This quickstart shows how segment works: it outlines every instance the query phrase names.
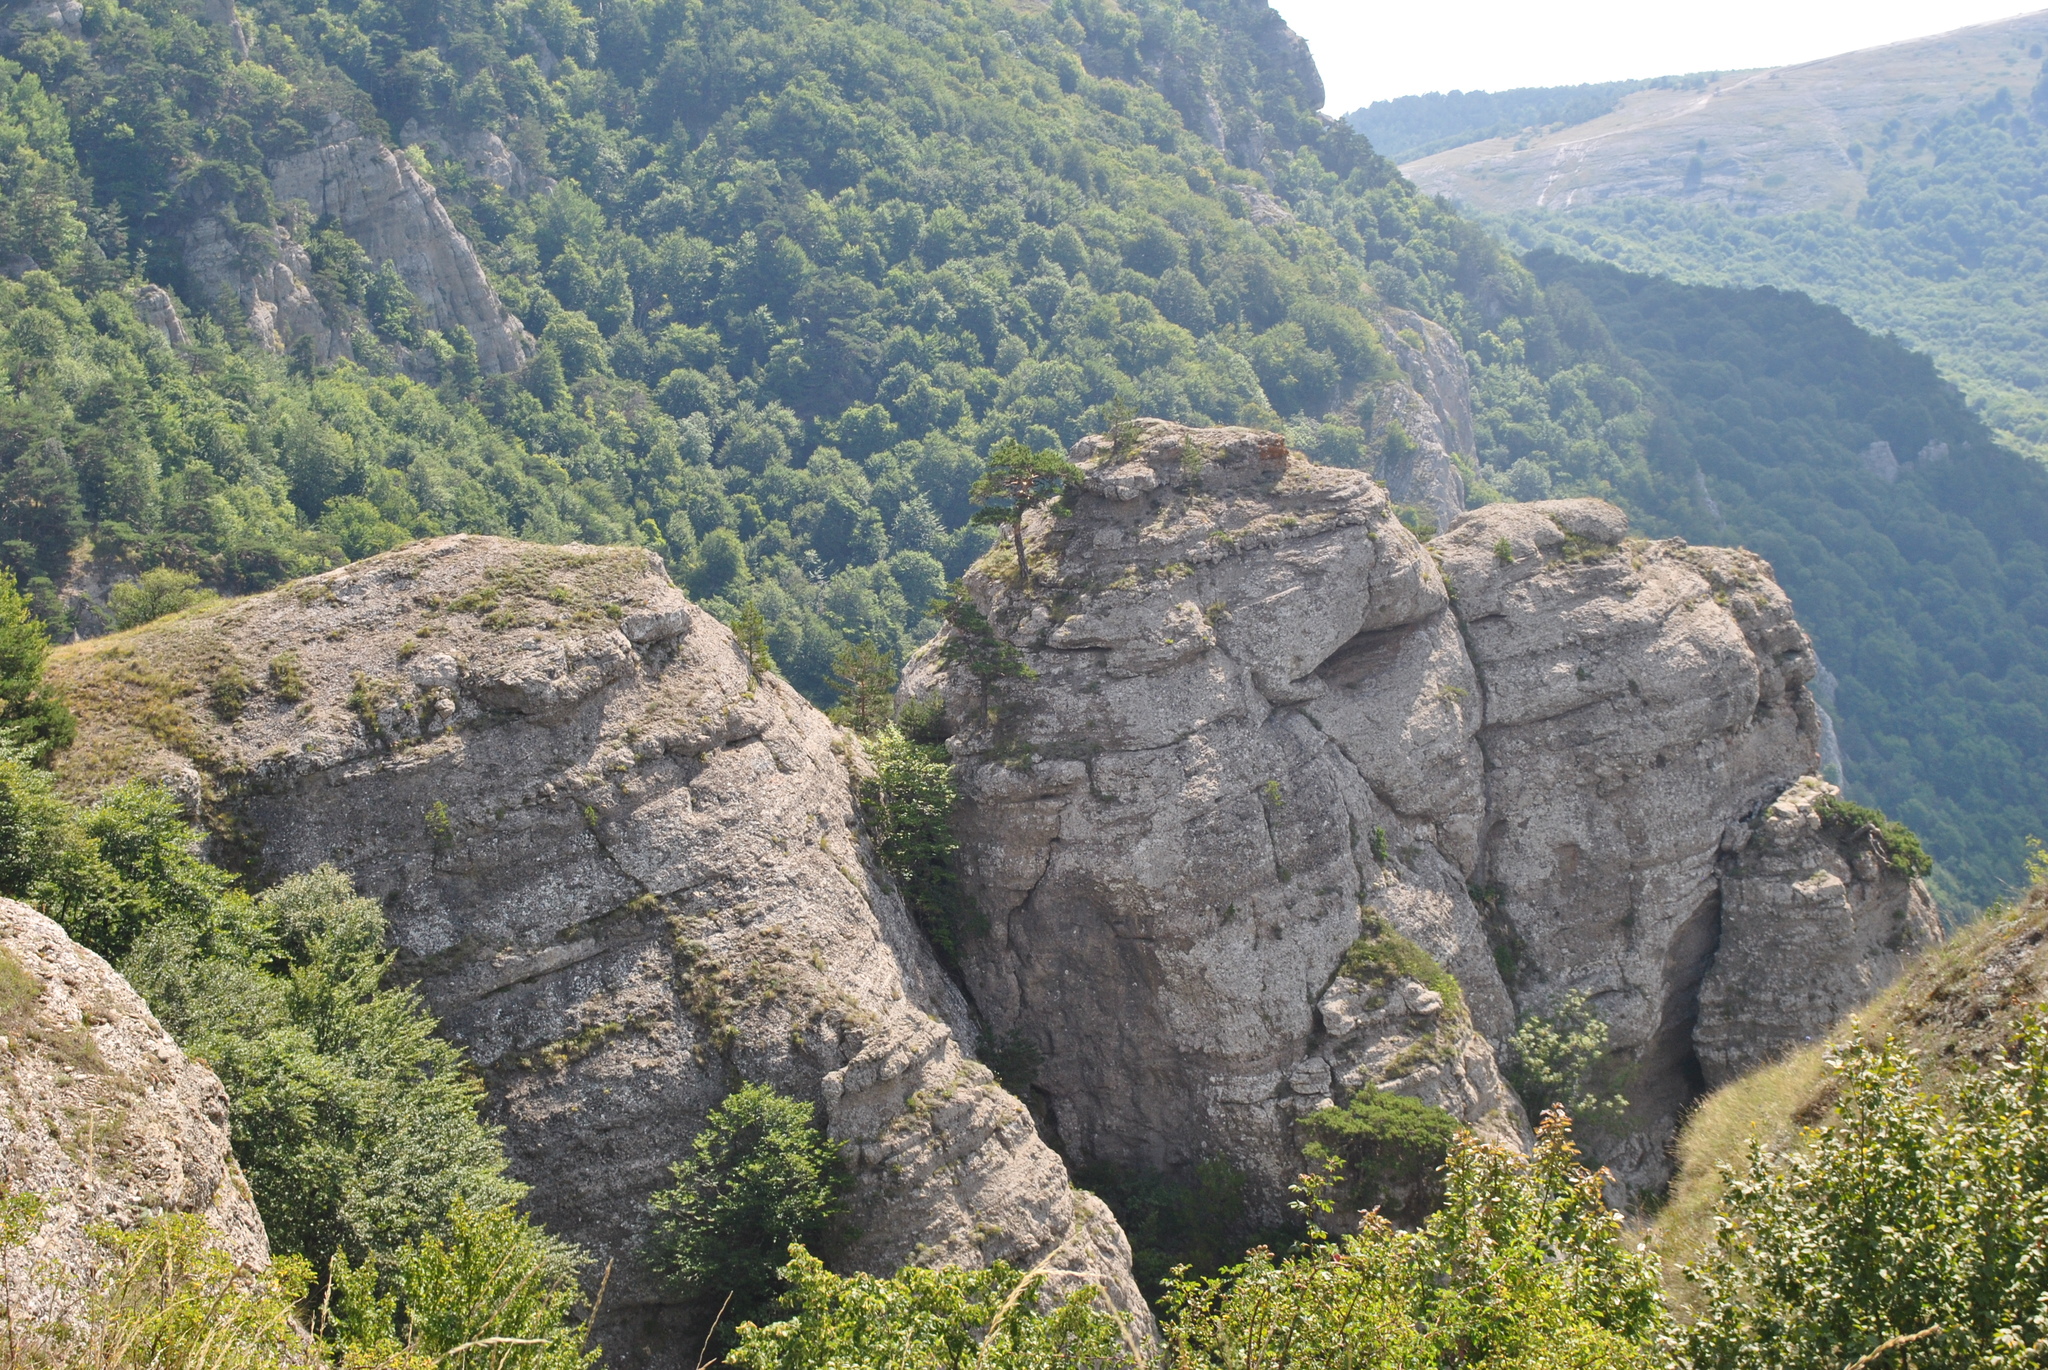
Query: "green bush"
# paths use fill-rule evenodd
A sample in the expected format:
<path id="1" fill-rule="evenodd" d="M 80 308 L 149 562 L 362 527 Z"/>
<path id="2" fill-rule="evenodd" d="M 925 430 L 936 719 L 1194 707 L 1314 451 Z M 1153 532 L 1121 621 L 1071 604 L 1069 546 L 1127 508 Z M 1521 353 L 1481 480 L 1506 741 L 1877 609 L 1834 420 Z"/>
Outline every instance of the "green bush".
<path id="1" fill-rule="evenodd" d="M 2048 1022 L 2038 1010 L 2028 1016 L 2004 1055 L 1959 1082 L 1947 1100 L 1922 1087 L 1916 1061 L 1896 1043 L 1852 1046 L 1829 1059 L 1840 1090 L 1837 1121 L 1806 1133 L 1796 1149 L 1776 1154 L 1753 1140 L 1745 1167 L 1728 1179 L 1715 1249 L 1685 1273 L 1700 1289 L 1704 1308 L 1682 1345 L 1696 1370 L 1838 1370 L 1890 1341 L 1939 1326 L 1941 1332 L 1882 1362 L 1932 1370 L 2032 1366 L 2048 1346 L 2048 1268 L 2042 1237 L 2048 1222 Z"/>
<path id="2" fill-rule="evenodd" d="M 1620 1125 L 1629 1104 L 1618 1091 L 1601 1096 L 1599 1085 L 1608 1054 L 1609 1030 L 1582 991 L 1571 991 L 1561 998 L 1552 1014 L 1525 1016 L 1509 1039 L 1505 1063 L 1508 1081 L 1531 1112 L 1561 1107 L 1587 1123 L 1605 1127 Z"/>
<path id="3" fill-rule="evenodd" d="M 1882 811 L 1833 796 L 1824 796 L 1815 802 L 1814 808 L 1826 826 L 1852 836 L 1867 829 L 1875 832 L 1890 866 L 1901 874 L 1923 877 L 1931 873 L 1934 863 L 1932 857 L 1926 853 L 1917 835 L 1906 825 L 1889 819 Z"/>
<path id="4" fill-rule="evenodd" d="M 958 951 L 961 939 L 980 930 L 976 910 L 960 879 L 955 858 L 960 844 L 950 825 L 959 799 L 950 758 L 943 745 L 914 743 L 892 727 L 867 738 L 866 751 L 873 775 L 860 781 L 859 792 L 878 859 L 898 884 L 908 910 L 941 954 L 951 959 Z"/>
<path id="5" fill-rule="evenodd" d="M 159 567 L 145 571 L 137 580 L 118 582 L 108 591 L 108 605 L 117 631 L 134 628 L 176 612 L 210 602 L 218 597 L 213 591 L 201 588 L 196 574 Z"/>
<path id="6" fill-rule="evenodd" d="M 356 895 L 345 875 L 325 867 L 286 880 L 253 900 L 224 895 L 206 922 L 168 919 L 149 927 L 119 964 L 182 1046 L 211 1065 L 229 1091 L 233 1142 L 276 1251 L 297 1253 L 321 1267 L 339 1250 L 355 1261 L 386 1261 L 405 1244 L 442 1230 L 459 1203 L 476 1212 L 503 1208 L 522 1196 L 525 1188 L 507 1177 L 499 1136 L 478 1118 L 484 1090 L 460 1050 L 436 1035 L 437 1024 L 412 989 L 386 986 L 393 958 L 384 946 L 388 925 L 379 903 Z"/>
<path id="7" fill-rule="evenodd" d="M 1085 1287 L 1057 1300 L 1043 1293 L 1044 1275 L 1024 1275 L 999 1262 L 982 1270 L 906 1268 L 887 1279 L 868 1275 L 836 1276 L 799 1245 L 778 1274 L 791 1286 L 783 1301 L 793 1316 L 767 1325 L 747 1324 L 739 1330 L 737 1347 L 724 1359 L 746 1370 L 1074 1370 L 1135 1365 L 1134 1342 L 1115 1316 L 1098 1308 L 1098 1291 Z"/>
<path id="8" fill-rule="evenodd" d="M 841 1235 L 849 1178 L 837 1149 L 815 1126 L 813 1106 L 783 1095 L 768 1084 L 746 1083 L 712 1109 L 691 1143 L 690 1154 L 672 1167 L 674 1185 L 653 1195 L 654 1222 L 649 1241 L 649 1259 L 677 1293 L 711 1317 L 729 1297 L 722 1325 L 729 1328 L 767 1313 L 776 1298 L 778 1269 L 794 1243 L 827 1249 Z"/>
<path id="9" fill-rule="evenodd" d="M 1566 1116 L 1556 1111 L 1543 1119 L 1532 1156 L 1461 1137 L 1446 1159 L 1445 1201 L 1418 1232 L 1404 1232 L 1377 1215 L 1365 1215 L 1359 1233 L 1331 1239 L 1311 1223 L 1307 1247 L 1282 1259 L 1260 1249 L 1216 1279 L 1180 1279 L 1168 1293 L 1165 1333 L 1171 1370 L 1220 1370 L 1256 1366 L 1269 1370 L 1429 1370 L 1484 1366 L 1500 1370 L 1644 1370 L 1664 1364 L 1655 1347 L 1666 1326 L 1655 1259 L 1625 1243 L 1621 1216 L 1605 1206 L 1601 1177 L 1579 1165 Z M 1307 1180 L 1299 1208 L 1313 1218 L 1329 1212 L 1320 1181 Z"/>
<path id="10" fill-rule="evenodd" d="M 1411 1225 L 1423 1220 L 1441 1197 L 1440 1170 L 1460 1126 L 1445 1110 L 1409 1097 L 1370 1088 L 1359 1090 L 1344 1106 L 1321 1109 L 1303 1116 L 1300 1124 L 1309 1141 L 1305 1152 L 1347 1184 L 1350 1201 L 1358 1208 L 1378 1208 Z"/>
<path id="11" fill-rule="evenodd" d="M 587 1331 L 574 1320 L 583 1296 L 576 1278 L 582 1253 L 547 1236 L 510 1206 L 478 1209 L 457 1197 L 446 1212 L 445 1235 L 430 1233 L 408 1243 L 388 1260 L 390 1276 L 382 1280 L 373 1266 L 352 1267 L 345 1258 L 336 1259 L 328 1308 L 341 1310 L 323 1329 L 349 1368 L 405 1370 L 424 1364 L 482 1365 L 494 1370 L 578 1370 L 596 1363 L 600 1353 L 587 1347 Z"/>

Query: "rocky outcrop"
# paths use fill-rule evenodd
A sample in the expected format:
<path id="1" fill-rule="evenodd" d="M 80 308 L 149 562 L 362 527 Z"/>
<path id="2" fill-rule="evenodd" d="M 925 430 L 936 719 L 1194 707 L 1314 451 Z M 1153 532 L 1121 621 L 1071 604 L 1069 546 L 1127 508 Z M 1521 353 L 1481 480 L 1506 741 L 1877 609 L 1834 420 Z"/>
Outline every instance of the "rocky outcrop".
<path id="1" fill-rule="evenodd" d="M 1826 800 L 1839 797 L 1837 787 L 1807 776 L 1746 822 L 1731 826 L 1722 842 L 1721 917 L 1726 950 L 1717 957 L 1701 989 L 1696 1042 L 1708 1086 L 1718 1086 L 1780 1054 L 1786 1047 L 1815 1039 L 1897 977 L 1913 951 L 1941 939 L 1939 913 L 1912 872 L 1900 868 L 1877 828 L 1828 813 Z"/>
<path id="2" fill-rule="evenodd" d="M 270 1260 L 265 1230 L 231 1152 L 226 1093 L 210 1069 L 185 1057 L 126 981 L 95 954 L 73 943 L 58 925 L 22 903 L 0 899 L 0 1180 L 8 1191 L 33 1193 L 44 1202 L 43 1219 L 22 1250 L 10 1253 L 10 1312 L 19 1325 L 52 1324 L 78 1313 L 84 1275 L 106 1256 L 88 1231 L 101 1222 L 127 1228 L 164 1211 L 203 1215 L 217 1241 L 243 1268 L 260 1269 Z"/>
<path id="3" fill-rule="evenodd" d="M 1395 502 L 1429 510 L 1439 528 L 1447 527 L 1467 506 L 1466 482 L 1453 457 L 1459 454 L 1476 464 L 1469 369 L 1456 338 L 1438 323 L 1403 309 L 1387 309 L 1380 319 L 1383 342 L 1402 370 L 1404 380 L 1384 381 L 1370 389 L 1371 421 L 1369 433 L 1377 459 L 1375 472 Z"/>
<path id="4" fill-rule="evenodd" d="M 280 202 L 303 202 L 316 219 L 331 219 L 376 261 L 391 261 L 437 330 L 465 327 L 475 340 L 480 368 L 489 375 L 519 369 L 530 354 L 531 339 L 494 293 L 467 238 L 455 227 L 433 186 L 423 179 L 408 160 L 344 122 L 333 126 L 324 145 L 269 164 L 273 192 Z"/>
<path id="5" fill-rule="evenodd" d="M 1661 1179 L 1665 1145 L 1678 1110 L 1699 1089 L 1699 994 L 1710 960 L 1741 957 L 1758 928 L 1723 925 L 1722 840 L 1729 824 L 1752 814 L 1818 767 L 1819 715 L 1806 686 L 1817 670 L 1811 646 L 1765 561 L 1751 553 L 1630 539 L 1622 512 L 1595 499 L 1492 505 L 1465 516 L 1432 544 L 1452 585 L 1483 694 L 1484 724 L 1478 739 L 1487 757 L 1486 827 L 1474 882 L 1491 894 L 1496 925 L 1511 939 L 1518 1005 L 1542 1013 L 1572 989 L 1587 993 L 1632 1067 L 1633 1128 L 1603 1159 L 1629 1179 Z M 1762 1023 L 1750 1035 L 1756 1051 L 1767 1056 L 1788 1043 Z"/>
<path id="6" fill-rule="evenodd" d="M 283 227 L 234 226 L 211 212 L 195 216 L 182 235 L 184 267 L 201 306 L 232 299 L 257 343 L 274 352 L 288 351 L 300 337 L 311 338 L 316 360 L 323 364 L 351 355 L 347 335 L 327 313 L 308 287 L 314 272 L 306 252 Z"/>
<path id="7" fill-rule="evenodd" d="M 961 824 L 970 879 L 991 931 L 963 953 L 969 987 L 997 1033 L 1022 1033 L 1045 1054 L 1037 1079 L 1048 1122 L 1074 1158 L 1174 1171 L 1217 1156 L 1244 1166 L 1269 1209 L 1299 1160 L 1293 1121 L 1304 1109 L 1383 1083 L 1394 1037 L 1432 1039 L 1432 1059 L 1478 1057 L 1492 1081 L 1491 1048 L 1467 1027 L 1422 1030 L 1403 1013 L 1367 1022 L 1336 978 L 1368 903 L 1464 981 L 1475 1018 L 1503 1031 L 1512 1015 L 1459 867 L 1442 850 L 1471 852 L 1481 786 L 1476 690 L 1437 569 L 1366 474 L 1308 465 L 1271 434 L 1148 423 L 1138 452 L 1120 461 L 1096 439 L 1076 450 L 1093 468 L 1075 516 L 1031 530 L 1046 552 L 1029 593 L 992 557 L 967 582 L 998 631 L 1021 648 L 1036 678 L 983 683 L 927 654 L 906 673 L 907 688 L 944 699 L 966 805 Z M 1494 1134 L 1519 1134 L 1519 1109 L 1493 1088 L 1439 1095 Z"/>
<path id="8" fill-rule="evenodd" d="M 974 601 L 1032 674 L 982 681 L 930 648 L 906 674 L 906 689 L 943 701 L 964 798 L 964 862 L 991 931 L 962 953 L 970 989 L 996 1033 L 1022 1033 L 1045 1054 L 1037 1081 L 1045 1116 L 1072 1158 L 1174 1170 L 1220 1155 L 1246 1168 L 1270 1204 L 1300 1159 L 1293 1119 L 1361 1087 L 1404 1089 L 1496 1134 L 1517 1131 L 1522 1117 L 1491 1056 L 1517 1020 L 1582 990 L 1611 1026 L 1617 1070 L 1633 1071 L 1631 1125 L 1598 1146 L 1630 1184 L 1658 1183 L 1673 1119 L 1700 1087 L 1700 990 L 1714 956 L 1741 957 L 1747 924 L 1721 925 L 1723 832 L 1771 802 L 1816 764 L 1811 649 L 1765 564 L 1750 554 L 1631 539 L 1621 511 L 1595 500 L 1495 506 L 1464 515 L 1425 549 L 1392 516 L 1389 498 L 1364 474 L 1308 465 L 1271 434 L 1146 422 L 1133 452 L 1086 439 L 1073 453 L 1089 472 L 1070 518 L 1033 518 L 1031 588 L 998 551 L 967 576 Z M 1433 1026 L 1410 988 L 1384 989 L 1370 1009 L 1340 972 L 1376 916 L 1456 976 L 1474 1032 Z"/>
<path id="9" fill-rule="evenodd" d="M 1118 1306 L 1143 1317 L 1122 1232 L 1097 1200 L 1074 1189 L 1022 1106 L 962 1049 L 974 1041 L 972 1019 L 893 895 L 871 872 L 852 788 L 848 739 L 775 676 L 753 679 L 728 630 L 688 602 L 647 552 L 454 537 L 413 545 L 283 589 L 60 653 L 55 672 L 104 711 L 88 714 L 59 780 L 77 786 L 128 773 L 158 774 L 194 792 L 217 833 L 215 854 L 238 859 L 261 880 L 333 860 L 389 908 L 400 966 L 481 1070 L 533 1212 L 551 1230 L 614 1262 L 600 1336 L 617 1364 L 680 1364 L 676 1313 L 639 1260 L 648 1203 L 711 1106 L 742 1081 L 766 1081 L 815 1103 L 857 1174 L 855 1267 L 888 1272 L 905 1263 L 1008 1262 L 1102 1285 Z M 209 705 L 206 684 L 227 675 L 247 691 L 232 711 Z M 154 734 L 124 691 L 160 681 Z M 165 697 L 184 722 L 165 725 Z"/>

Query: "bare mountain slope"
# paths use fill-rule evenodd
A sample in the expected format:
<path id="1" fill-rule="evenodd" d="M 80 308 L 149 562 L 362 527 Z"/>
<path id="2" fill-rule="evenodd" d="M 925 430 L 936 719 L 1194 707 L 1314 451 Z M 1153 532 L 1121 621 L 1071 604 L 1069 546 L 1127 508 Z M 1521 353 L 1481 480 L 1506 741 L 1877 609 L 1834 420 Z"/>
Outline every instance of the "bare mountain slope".
<path id="1" fill-rule="evenodd" d="M 1591 121 L 1532 136 L 1494 138 L 1457 147 L 1405 164 L 1401 170 L 1421 188 L 1487 212 L 1557 209 L 1624 197 L 1667 196 L 1722 203 L 1754 215 L 1821 209 L 1853 214 L 1865 194 L 1867 153 L 1885 139 L 1885 124 L 1909 109 L 1920 121 L 1986 99 L 2003 86 L 2020 95 L 2033 86 L 2038 59 L 2029 59 L 2029 47 L 2048 38 L 2048 11 L 1793 66 L 1726 75 L 1703 90 L 1647 89 L 1625 97 L 1612 113 Z"/>

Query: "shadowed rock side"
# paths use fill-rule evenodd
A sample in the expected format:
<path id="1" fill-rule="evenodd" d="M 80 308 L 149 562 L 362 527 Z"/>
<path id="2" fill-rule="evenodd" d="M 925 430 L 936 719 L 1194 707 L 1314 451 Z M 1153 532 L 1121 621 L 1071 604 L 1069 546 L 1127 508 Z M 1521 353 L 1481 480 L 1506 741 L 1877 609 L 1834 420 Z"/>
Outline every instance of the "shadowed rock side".
<path id="1" fill-rule="evenodd" d="M 218 1244 L 244 1268 L 260 1269 L 270 1261 L 266 1233 L 230 1148 L 227 1095 L 212 1072 L 183 1054 L 127 982 L 95 954 L 73 943 L 58 925 L 23 903 L 0 899 L 0 1177 L 11 1190 L 38 1194 L 46 1204 L 43 1221 L 20 1252 L 10 1254 L 10 1306 L 27 1327 L 82 1312 L 82 1277 L 103 1255 L 87 1231 L 100 1222 L 128 1228 L 164 1211 L 204 1216 Z"/>
<path id="2" fill-rule="evenodd" d="M 857 1172 L 855 1267 L 888 1272 L 905 1263 L 1042 1265 L 1104 1286 L 1120 1308 L 1141 1311 L 1123 1236 L 1099 1200 L 1075 1190 L 1021 1105 L 961 1051 L 970 1017 L 893 896 L 870 876 L 841 733 L 773 675 L 754 682 L 728 631 L 685 600 L 649 553 L 457 536 L 414 545 L 277 591 L 70 650 L 56 668 L 87 712 L 65 779 L 83 785 L 127 771 L 170 773 L 202 793 L 222 854 L 238 854 L 264 879 L 334 860 L 390 910 L 401 966 L 480 1067 L 538 1219 L 616 1264 L 599 1335 L 619 1364 L 673 1365 L 696 1349 L 673 1345 L 679 1318 L 640 1261 L 647 1204 L 711 1106 L 743 1080 L 764 1080 L 817 1103 Z M 231 672 L 250 687 L 232 723 L 209 711 L 202 683 Z M 154 733 L 118 722 L 149 715 L 134 690 L 154 691 L 181 720 Z"/>
<path id="3" fill-rule="evenodd" d="M 1363 1087 L 1389 1088 L 1439 1103 L 1487 1133 L 1516 1136 L 1524 1121 L 1492 1058 L 1517 1019 L 1582 989 L 1607 1021 L 1635 1109 L 1625 1134 L 1594 1141 L 1630 1186 L 1661 1183 L 1672 1120 L 1703 1083 L 1693 1032 L 1734 998 L 1699 999 L 1715 951 L 1740 958 L 1752 929 L 1721 926 L 1723 838 L 1816 765 L 1811 650 L 1763 561 L 1748 554 L 1629 539 L 1621 511 L 1595 500 L 1495 506 L 1465 515 L 1426 549 L 1392 518 L 1387 495 L 1363 474 L 1308 465 L 1270 434 L 1145 422 L 1132 452 L 1087 439 L 1074 452 L 1090 472 L 1070 518 L 1033 517 L 1033 587 L 1021 592 L 1001 551 L 969 573 L 970 593 L 1036 676 L 982 683 L 929 648 L 906 675 L 906 690 L 943 698 L 964 795 L 965 861 L 991 931 L 963 955 L 971 991 L 995 1032 L 1027 1035 L 1047 1056 L 1038 1078 L 1046 1115 L 1072 1158 L 1175 1169 L 1220 1154 L 1248 1168 L 1270 1205 L 1299 1162 L 1294 1118 Z M 1388 1051 L 1374 1034 L 1415 1035 L 1409 988 L 1396 986 L 1369 1012 L 1338 972 L 1365 908 L 1377 912 L 1457 976 L 1474 1031 L 1452 1020 Z M 1753 1030 L 1749 1048 L 1767 1056 L 1833 1019 L 1819 1004 Z M 1863 952 L 1822 944 L 1814 955 L 1854 963 Z"/>

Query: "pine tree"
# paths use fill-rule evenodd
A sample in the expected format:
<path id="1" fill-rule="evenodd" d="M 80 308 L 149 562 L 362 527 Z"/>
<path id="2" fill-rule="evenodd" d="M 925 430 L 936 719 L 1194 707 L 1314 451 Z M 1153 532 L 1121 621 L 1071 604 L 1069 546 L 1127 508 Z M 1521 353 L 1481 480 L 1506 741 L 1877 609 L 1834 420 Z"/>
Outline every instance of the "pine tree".
<path id="1" fill-rule="evenodd" d="M 970 496 L 980 505 L 971 520 L 975 525 L 1008 527 L 1017 564 L 1019 586 L 1029 588 L 1029 571 L 1022 523 L 1029 510 L 1060 498 L 1083 477 L 1081 470 L 1052 450 L 1034 450 L 1012 437 L 995 444 L 988 457 L 986 470 L 970 489 Z"/>
<path id="2" fill-rule="evenodd" d="M 887 725 L 891 718 L 893 694 L 898 676 L 887 657 L 870 640 L 864 639 L 858 643 L 844 646 L 835 657 L 830 682 L 838 692 L 846 723 L 861 735 L 871 735 Z"/>

